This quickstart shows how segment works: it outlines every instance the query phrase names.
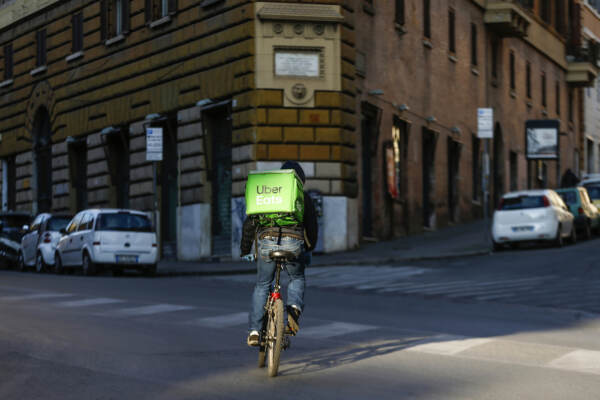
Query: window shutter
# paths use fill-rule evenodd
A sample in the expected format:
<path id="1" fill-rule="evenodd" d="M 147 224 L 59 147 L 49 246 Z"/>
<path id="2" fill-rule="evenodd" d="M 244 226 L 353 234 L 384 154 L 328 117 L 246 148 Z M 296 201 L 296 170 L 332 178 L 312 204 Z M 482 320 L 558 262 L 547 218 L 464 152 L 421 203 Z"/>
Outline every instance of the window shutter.
<path id="1" fill-rule="evenodd" d="M 129 32 L 130 28 L 130 0 L 123 0 L 122 3 L 122 12 L 123 24 L 122 29 L 123 33 L 127 34 Z"/>
<path id="2" fill-rule="evenodd" d="M 153 5 L 153 1 L 151 0 L 145 0 L 145 19 L 146 23 L 148 23 L 152 22 L 152 16 L 153 12 L 152 11 Z"/>
<path id="3" fill-rule="evenodd" d="M 107 0 L 101 0 L 101 11 L 100 9 L 101 25 L 100 29 L 101 31 L 101 40 L 105 42 L 108 38 L 108 31 L 107 27 L 108 21 L 108 9 Z"/>
<path id="4" fill-rule="evenodd" d="M 168 7 L 168 12 L 169 14 L 173 14 L 177 12 L 177 0 L 169 0 Z"/>

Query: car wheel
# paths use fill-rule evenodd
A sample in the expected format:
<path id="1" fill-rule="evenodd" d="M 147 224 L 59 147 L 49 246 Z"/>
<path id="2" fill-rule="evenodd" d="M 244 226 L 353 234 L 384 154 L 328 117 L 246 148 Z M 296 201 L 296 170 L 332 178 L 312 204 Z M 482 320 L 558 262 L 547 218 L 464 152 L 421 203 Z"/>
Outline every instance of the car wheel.
<path id="1" fill-rule="evenodd" d="M 558 247 L 562 247 L 564 243 L 563 241 L 562 232 L 562 228 L 559 224 L 557 231 L 556 237 L 554 243 L 555 246 Z"/>
<path id="2" fill-rule="evenodd" d="M 585 240 L 590 240 L 592 236 L 592 232 L 591 225 L 590 221 L 587 221 L 585 227 L 585 228 L 584 234 Z"/>
<path id="3" fill-rule="evenodd" d="M 577 240 L 577 235 L 575 226 L 573 226 L 571 232 L 570 239 L 570 243 L 572 244 L 576 244 Z M 589 226 L 588 227 L 589 229 Z"/>
<path id="4" fill-rule="evenodd" d="M 144 275 L 149 277 L 154 276 L 156 275 L 157 269 L 157 265 L 155 264 L 151 264 L 153 265 L 147 266 L 144 270 Z"/>
<path id="5" fill-rule="evenodd" d="M 47 266 L 45 262 L 41 253 L 38 253 L 36 257 L 36 265 L 35 263 L 36 268 L 36 272 L 41 273 L 46 271 L 47 270 Z"/>
<path id="6" fill-rule="evenodd" d="M 86 276 L 92 276 L 96 274 L 96 266 L 87 252 L 84 252 L 82 261 L 83 273 Z"/>
<path id="7" fill-rule="evenodd" d="M 493 240 L 492 248 L 494 252 L 499 252 L 505 249 L 503 245 L 498 243 L 494 241 Z"/>
<path id="8" fill-rule="evenodd" d="M 58 253 L 56 253 L 55 258 L 55 263 L 54 272 L 59 275 L 64 274 L 65 270 L 63 266 L 62 261 Z"/>
<path id="9" fill-rule="evenodd" d="M 20 272 L 26 272 L 27 268 L 25 264 L 23 254 L 20 252 L 19 251 L 17 258 L 17 267 Z"/>

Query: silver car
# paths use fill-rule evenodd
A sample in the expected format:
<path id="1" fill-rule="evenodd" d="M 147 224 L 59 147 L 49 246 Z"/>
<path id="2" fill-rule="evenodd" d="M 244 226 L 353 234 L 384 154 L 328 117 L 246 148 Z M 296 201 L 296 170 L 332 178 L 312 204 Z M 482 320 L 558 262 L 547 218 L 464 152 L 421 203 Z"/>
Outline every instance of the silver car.
<path id="1" fill-rule="evenodd" d="M 34 220 L 30 227 L 25 226 L 24 228 L 28 228 L 26 233 L 21 240 L 20 250 L 18 257 L 18 268 L 22 271 L 35 266 L 36 272 L 43 272 L 52 268 L 55 263 L 55 253 L 57 244 L 61 237 L 60 231 L 66 227 L 73 217 L 68 214 L 54 214 L 44 213 L 38 215 Z"/>

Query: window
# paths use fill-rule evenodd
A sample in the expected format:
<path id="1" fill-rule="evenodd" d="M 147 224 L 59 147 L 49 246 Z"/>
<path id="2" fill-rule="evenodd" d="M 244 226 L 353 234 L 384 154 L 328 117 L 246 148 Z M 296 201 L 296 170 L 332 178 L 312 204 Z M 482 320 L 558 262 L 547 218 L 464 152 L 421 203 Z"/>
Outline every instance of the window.
<path id="1" fill-rule="evenodd" d="M 546 0 L 547 1 L 541 1 L 540 4 L 540 15 L 541 17 L 544 21 L 545 22 L 549 24 L 551 23 L 551 2 Z"/>
<path id="2" fill-rule="evenodd" d="M 476 135 L 472 135 L 472 178 L 473 182 L 472 183 L 473 191 L 472 196 L 473 200 L 479 200 L 480 196 L 480 140 Z"/>
<path id="3" fill-rule="evenodd" d="M 46 29 L 41 30 L 36 32 L 36 45 L 37 43 L 36 52 L 36 67 L 38 67 L 46 65 Z"/>
<path id="4" fill-rule="evenodd" d="M 130 0 L 102 0 L 101 5 L 101 36 L 102 40 L 106 40 L 126 34 L 130 28 Z"/>
<path id="5" fill-rule="evenodd" d="M 424 31 L 423 34 L 425 38 L 430 39 L 431 39 L 431 35 L 430 6 L 430 0 L 423 0 L 423 10 L 424 14 L 423 19 L 423 27 Z"/>
<path id="6" fill-rule="evenodd" d="M 491 70 L 492 78 L 497 79 L 498 77 L 498 70 L 497 66 L 498 64 L 498 60 L 499 42 L 495 40 L 493 42 L 492 40 L 491 53 L 491 63 L 492 61 Z"/>
<path id="7" fill-rule="evenodd" d="M 560 115 L 560 110 L 561 106 L 560 99 L 560 82 L 558 81 L 556 81 L 555 86 L 555 95 L 556 101 L 555 99 L 556 109 L 556 114 L 559 115 Z"/>
<path id="8" fill-rule="evenodd" d="M 547 105 L 546 93 L 547 95 L 546 86 L 546 77 L 545 72 L 542 72 L 541 79 L 541 87 L 542 105 L 545 109 Z"/>
<path id="9" fill-rule="evenodd" d="M 68 233 L 71 233 L 77 230 L 77 227 L 82 218 L 83 214 L 84 213 L 78 213 L 74 218 L 66 229 L 67 234 Z"/>
<path id="10" fill-rule="evenodd" d="M 531 64 L 528 62 L 527 61 L 526 68 L 526 94 L 528 99 L 531 99 Z"/>
<path id="11" fill-rule="evenodd" d="M 448 26 L 449 30 L 448 32 L 449 50 L 452 54 L 456 52 L 455 31 L 455 11 L 451 8 L 448 12 Z"/>
<path id="12" fill-rule="evenodd" d="M 515 57 L 514 52 L 510 51 L 510 66 L 509 64 L 510 71 L 510 87 L 513 91 L 514 90 L 516 86 L 515 81 Z"/>
<path id="13" fill-rule="evenodd" d="M 471 23 L 471 63 L 474 67 L 478 65 L 478 63 L 477 32 L 477 26 L 475 23 Z"/>
<path id="14" fill-rule="evenodd" d="M 87 230 L 88 228 L 88 224 L 93 220 L 92 215 L 93 214 L 87 213 L 82 217 L 81 221 L 78 226 L 77 230 L 80 231 Z"/>
<path id="15" fill-rule="evenodd" d="M 404 25 L 405 23 L 405 16 L 404 9 L 405 5 L 404 4 L 404 0 L 396 0 L 395 3 L 395 21 L 397 24 Z"/>
<path id="16" fill-rule="evenodd" d="M 96 230 L 99 231 L 123 231 L 146 232 L 152 232 L 152 225 L 149 219 L 144 215 L 128 213 L 129 212 L 119 212 L 117 213 L 103 213 L 98 215 Z"/>
<path id="17" fill-rule="evenodd" d="M 146 23 L 152 22 L 168 16 L 176 12 L 177 8 L 177 0 L 145 0 L 145 15 Z"/>
<path id="18" fill-rule="evenodd" d="M 13 75 L 13 51 L 12 44 L 8 44 L 4 46 L 4 53 L 3 51 L 4 59 L 4 80 L 8 80 L 12 79 Z"/>
<path id="19" fill-rule="evenodd" d="M 83 16 L 82 12 L 78 12 L 72 16 L 72 53 L 76 53 L 83 50 Z"/>
<path id="20" fill-rule="evenodd" d="M 573 100 L 574 102 L 573 95 L 573 90 L 571 87 L 568 91 L 568 116 L 569 122 L 573 122 L 574 121 L 574 117 Z"/>

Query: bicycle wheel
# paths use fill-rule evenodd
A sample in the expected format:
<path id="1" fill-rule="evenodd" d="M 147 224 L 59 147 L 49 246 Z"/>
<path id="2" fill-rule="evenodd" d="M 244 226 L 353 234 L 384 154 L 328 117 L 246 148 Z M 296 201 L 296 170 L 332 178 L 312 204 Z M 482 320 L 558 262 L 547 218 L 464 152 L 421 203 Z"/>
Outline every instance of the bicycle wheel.
<path id="1" fill-rule="evenodd" d="M 259 350 L 258 363 L 258 367 L 261 368 L 265 367 L 265 362 L 266 344 L 267 340 L 264 338 L 267 338 L 267 332 L 266 328 L 267 324 L 267 315 L 265 315 L 261 331 L 260 343 Z"/>
<path id="2" fill-rule="evenodd" d="M 268 336 L 267 343 L 267 351 L 266 353 L 268 365 L 268 372 L 270 377 L 273 377 L 277 375 L 283 342 L 284 323 L 283 318 L 283 303 L 281 299 L 279 299 L 274 302 L 272 313 L 269 317 L 267 332 Z"/>

